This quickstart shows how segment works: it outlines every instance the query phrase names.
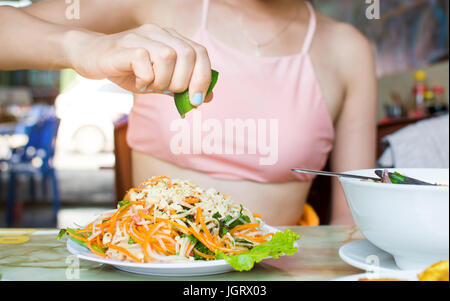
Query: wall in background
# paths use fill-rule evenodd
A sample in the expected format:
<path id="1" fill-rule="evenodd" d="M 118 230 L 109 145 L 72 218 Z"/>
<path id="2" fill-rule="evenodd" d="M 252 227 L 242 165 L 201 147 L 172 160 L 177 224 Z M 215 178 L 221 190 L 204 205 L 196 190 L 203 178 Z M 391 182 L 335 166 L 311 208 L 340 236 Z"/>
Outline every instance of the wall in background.
<path id="1" fill-rule="evenodd" d="M 449 54 L 448 37 L 448 20 L 449 0 L 379 0 L 380 8 L 380 19 L 368 19 L 365 14 L 369 4 L 361 0 L 313 0 L 315 7 L 324 14 L 334 19 L 352 24 L 362 32 L 370 41 L 375 54 L 378 76 L 385 75 L 422 67 L 447 59 Z"/>
<path id="2" fill-rule="evenodd" d="M 334 19 L 354 25 L 367 37 L 371 44 L 375 55 L 379 87 L 378 120 L 385 116 L 384 107 L 391 99 L 390 94 L 395 91 L 404 99 L 409 97 L 413 83 L 413 74 L 418 68 L 427 71 L 429 84 L 445 86 L 445 96 L 448 103 L 449 53 L 448 22 L 449 0 L 379 0 L 380 6 L 380 19 L 368 19 L 365 14 L 369 4 L 361 0 L 313 0 L 314 6 L 322 13 Z"/>

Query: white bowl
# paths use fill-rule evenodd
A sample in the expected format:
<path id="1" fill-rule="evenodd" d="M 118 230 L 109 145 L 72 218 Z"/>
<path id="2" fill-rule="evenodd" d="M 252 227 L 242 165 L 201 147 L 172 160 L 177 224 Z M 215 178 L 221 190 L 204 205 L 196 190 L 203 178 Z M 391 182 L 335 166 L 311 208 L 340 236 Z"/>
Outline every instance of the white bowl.
<path id="1" fill-rule="evenodd" d="M 449 186 L 431 186 L 377 183 L 369 181 L 339 177 L 340 181 L 343 187 L 354 221 L 364 236 L 377 247 L 391 254 L 399 268 L 405 270 L 422 270 L 434 263 L 449 258 Z M 397 171 L 404 175 L 432 183 L 449 184 L 449 169 L 407 169 L 397 168 L 388 171 Z M 374 173 L 374 169 L 350 171 L 346 173 L 376 177 Z"/>

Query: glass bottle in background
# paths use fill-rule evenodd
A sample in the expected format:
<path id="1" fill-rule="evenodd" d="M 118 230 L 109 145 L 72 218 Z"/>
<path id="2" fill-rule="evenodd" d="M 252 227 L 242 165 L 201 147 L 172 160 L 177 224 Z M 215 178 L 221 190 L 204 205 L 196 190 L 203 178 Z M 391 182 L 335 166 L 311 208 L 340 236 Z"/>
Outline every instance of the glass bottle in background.
<path id="1" fill-rule="evenodd" d="M 417 70 L 414 74 L 414 85 L 412 90 L 412 94 L 409 113 L 410 117 L 419 118 L 425 116 L 427 112 L 425 102 L 425 95 L 427 88 L 426 79 L 427 75 L 425 71 L 421 70 Z"/>
<path id="2" fill-rule="evenodd" d="M 424 96 L 424 100 L 427 112 L 429 114 L 433 115 L 436 107 L 436 103 L 435 94 L 433 90 L 429 89 L 425 92 Z"/>
<path id="3" fill-rule="evenodd" d="M 434 104 L 433 106 L 428 108 L 429 113 L 438 115 L 440 114 L 444 114 L 448 113 L 448 107 L 444 94 L 444 87 L 442 86 L 434 86 L 432 90 L 434 95 Z"/>

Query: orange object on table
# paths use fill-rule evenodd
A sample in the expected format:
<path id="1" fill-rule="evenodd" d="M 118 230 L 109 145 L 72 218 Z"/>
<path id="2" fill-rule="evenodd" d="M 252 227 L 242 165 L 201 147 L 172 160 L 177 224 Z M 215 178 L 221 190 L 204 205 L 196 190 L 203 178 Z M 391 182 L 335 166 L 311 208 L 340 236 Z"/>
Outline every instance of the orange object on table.
<path id="1" fill-rule="evenodd" d="M 306 203 L 301 217 L 301 218 L 299 222 L 299 225 L 304 226 L 317 226 L 320 224 L 320 220 L 317 214 L 311 205 L 307 204 Z"/>

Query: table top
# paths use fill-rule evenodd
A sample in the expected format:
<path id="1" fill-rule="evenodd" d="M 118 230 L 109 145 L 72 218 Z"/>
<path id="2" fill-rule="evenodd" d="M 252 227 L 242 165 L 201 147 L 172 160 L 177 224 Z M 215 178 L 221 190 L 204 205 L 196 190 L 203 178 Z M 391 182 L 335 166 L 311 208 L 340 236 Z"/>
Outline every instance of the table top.
<path id="1" fill-rule="evenodd" d="M 299 251 L 293 255 L 280 257 L 279 259 L 269 259 L 259 263 L 249 272 L 232 272 L 216 275 L 191 277 L 190 280 L 216 280 L 225 281 L 244 280 L 251 281 L 256 280 L 267 281 L 328 280 L 349 275 L 363 273 L 363 271 L 349 265 L 340 259 L 338 251 L 341 246 L 351 241 L 363 239 L 362 235 L 356 227 L 340 226 L 330 226 L 308 227 L 295 226 L 291 227 L 278 227 L 281 231 L 287 228 L 300 235 L 299 246 Z M 0 272 L 3 280 L 53 280 L 69 280 L 66 271 L 72 263 L 68 258 L 71 254 L 66 250 L 66 238 L 56 241 L 57 229 L 12 229 L 0 229 Z M 168 280 L 186 280 L 182 277 L 170 277 L 148 276 L 133 274 L 118 270 L 111 266 L 80 260 L 80 270 L 78 280 Z"/>

